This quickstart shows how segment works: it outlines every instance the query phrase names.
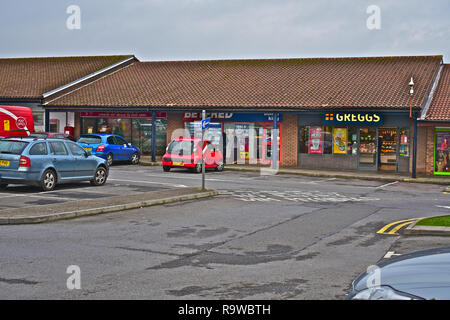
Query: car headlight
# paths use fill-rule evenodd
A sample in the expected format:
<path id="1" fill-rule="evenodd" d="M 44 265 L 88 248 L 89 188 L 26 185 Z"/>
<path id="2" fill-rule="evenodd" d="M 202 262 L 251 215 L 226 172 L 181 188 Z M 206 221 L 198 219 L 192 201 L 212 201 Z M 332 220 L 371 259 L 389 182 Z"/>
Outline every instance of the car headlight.
<path id="1" fill-rule="evenodd" d="M 350 299 L 354 300 L 423 300 L 422 298 L 402 292 L 397 291 L 388 286 L 379 286 L 375 287 L 368 288 L 358 293 Z"/>

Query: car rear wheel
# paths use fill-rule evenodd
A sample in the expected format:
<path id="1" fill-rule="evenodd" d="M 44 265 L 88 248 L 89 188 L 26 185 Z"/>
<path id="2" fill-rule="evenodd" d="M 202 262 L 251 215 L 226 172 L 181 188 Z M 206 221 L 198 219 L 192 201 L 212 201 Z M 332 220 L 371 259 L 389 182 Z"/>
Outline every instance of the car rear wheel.
<path id="1" fill-rule="evenodd" d="M 171 168 L 170 166 L 163 166 L 163 171 L 165 172 L 169 172 Z"/>
<path id="2" fill-rule="evenodd" d="M 111 166 L 113 162 L 113 155 L 110 153 L 109 153 L 106 158 L 108 165 L 109 166 Z"/>
<path id="3" fill-rule="evenodd" d="M 57 179 L 56 173 L 52 170 L 48 169 L 43 174 L 41 178 L 40 185 L 42 190 L 45 191 L 50 191 L 54 189 L 56 185 Z"/>
<path id="4" fill-rule="evenodd" d="M 136 152 L 132 155 L 131 160 L 131 164 L 136 165 L 139 163 L 140 158 L 138 153 Z"/>
<path id="5" fill-rule="evenodd" d="M 101 167 L 98 167 L 96 171 L 94 177 L 94 179 L 90 181 L 92 185 L 99 186 L 100 186 L 106 183 L 107 177 L 107 173 L 105 168 Z"/>

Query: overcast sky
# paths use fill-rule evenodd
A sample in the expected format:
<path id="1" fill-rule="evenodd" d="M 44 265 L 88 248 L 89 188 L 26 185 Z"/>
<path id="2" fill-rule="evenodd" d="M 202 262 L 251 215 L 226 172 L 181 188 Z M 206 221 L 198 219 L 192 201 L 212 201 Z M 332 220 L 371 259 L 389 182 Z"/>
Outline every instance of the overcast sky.
<path id="1" fill-rule="evenodd" d="M 76 1 L 56 0 L 2 0 L 0 4 L 0 57 L 65 56 L 83 55 L 134 54 L 142 61 L 159 60 L 233 59 L 246 58 L 325 57 L 358 56 L 423 55 L 443 55 L 446 62 L 450 62 L 450 0 L 271 0 L 80 0 Z M 80 7 L 80 29 L 68 29 L 67 19 L 74 25 L 73 15 L 66 12 L 70 4 Z M 366 13 L 371 4 L 380 8 L 380 29 L 369 29 L 367 25 L 375 26 L 376 12 Z"/>

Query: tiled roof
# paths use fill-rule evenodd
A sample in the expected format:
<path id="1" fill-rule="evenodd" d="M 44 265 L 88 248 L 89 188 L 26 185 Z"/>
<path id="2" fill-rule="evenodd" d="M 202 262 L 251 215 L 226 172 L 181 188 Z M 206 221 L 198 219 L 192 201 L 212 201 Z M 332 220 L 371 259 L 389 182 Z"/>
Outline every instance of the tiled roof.
<path id="1" fill-rule="evenodd" d="M 98 107 L 141 106 L 170 107 L 243 108 L 327 108 L 331 107 L 356 108 L 378 107 L 383 108 L 409 108 L 408 82 L 413 76 L 415 85 L 414 106 L 423 106 L 443 56 L 414 56 L 405 57 L 331 58 L 248 60 L 186 61 L 160 62 L 138 62 L 115 73 L 56 100 L 52 101 L 49 105 L 58 106 L 94 106 Z"/>
<path id="2" fill-rule="evenodd" d="M 450 64 L 445 64 L 442 69 L 439 82 L 435 92 L 433 96 L 433 99 L 426 115 L 425 120 L 444 121 L 450 121 Z"/>
<path id="3" fill-rule="evenodd" d="M 115 56 L 95 56 L 73 57 L 24 58 L 12 58 L 0 59 L 0 99 L 5 98 L 10 99 L 14 98 L 35 99 L 41 98 L 43 94 L 47 92 L 79 79 L 87 75 L 116 63 L 132 56 L 117 55 Z"/>

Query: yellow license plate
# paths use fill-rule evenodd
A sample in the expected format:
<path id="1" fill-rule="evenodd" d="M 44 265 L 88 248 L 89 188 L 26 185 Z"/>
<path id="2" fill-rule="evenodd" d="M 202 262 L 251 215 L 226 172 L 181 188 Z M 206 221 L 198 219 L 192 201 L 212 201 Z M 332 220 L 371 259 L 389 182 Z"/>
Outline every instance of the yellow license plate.
<path id="1" fill-rule="evenodd" d="M 84 149 L 87 151 L 92 151 L 92 147 L 85 147 Z"/>
<path id="2" fill-rule="evenodd" d="M 0 166 L 9 166 L 10 164 L 10 162 L 9 161 L 1 160 L 0 161 Z"/>
<path id="3" fill-rule="evenodd" d="M 183 166 L 184 164 L 184 162 L 173 162 L 172 164 L 175 166 Z"/>

